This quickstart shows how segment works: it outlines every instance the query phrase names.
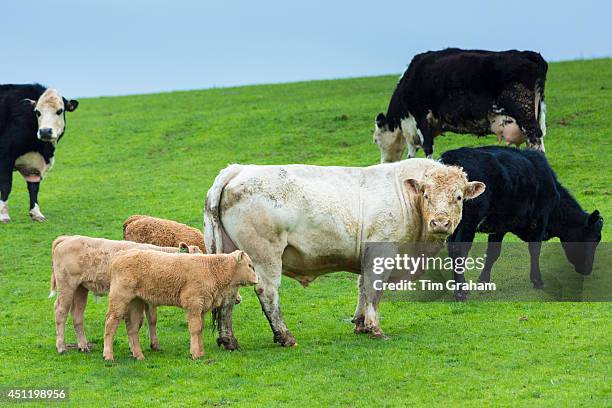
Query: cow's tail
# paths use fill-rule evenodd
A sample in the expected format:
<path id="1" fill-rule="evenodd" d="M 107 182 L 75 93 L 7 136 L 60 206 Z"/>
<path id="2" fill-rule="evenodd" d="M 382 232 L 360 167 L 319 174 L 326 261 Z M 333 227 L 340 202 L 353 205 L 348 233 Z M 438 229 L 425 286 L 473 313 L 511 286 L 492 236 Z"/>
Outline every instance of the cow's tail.
<path id="1" fill-rule="evenodd" d="M 220 214 L 220 206 L 221 196 L 224 188 L 233 178 L 239 174 L 244 166 L 234 164 L 227 167 L 220 172 L 208 192 L 206 198 L 204 217 L 204 233 L 206 250 L 210 254 L 223 253 L 222 228 Z"/>
<path id="2" fill-rule="evenodd" d="M 56 294 L 56 289 L 55 266 L 55 261 L 53 261 L 52 264 L 52 270 L 50 282 L 50 292 L 48 296 L 48 298 L 53 298 Z M 53 241 L 52 246 L 52 257 L 54 260 L 55 256 L 55 253 L 56 247 L 68 238 L 70 237 L 68 236 L 60 236 Z"/>
<path id="3" fill-rule="evenodd" d="M 144 217 L 145 216 L 139 215 L 132 215 L 125 220 L 123 224 L 123 238 L 125 241 L 126 234 L 126 230 L 129 225 L 130 224 L 135 221 L 140 219 Z"/>

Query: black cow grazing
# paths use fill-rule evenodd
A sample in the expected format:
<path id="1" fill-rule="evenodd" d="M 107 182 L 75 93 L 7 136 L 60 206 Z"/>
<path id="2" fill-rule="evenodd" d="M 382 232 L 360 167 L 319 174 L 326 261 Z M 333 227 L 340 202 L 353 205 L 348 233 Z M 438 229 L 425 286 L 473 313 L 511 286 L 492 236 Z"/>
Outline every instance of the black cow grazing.
<path id="1" fill-rule="evenodd" d="M 482 282 L 490 282 L 491 268 L 500 255 L 502 241 L 506 233 L 512 233 L 528 243 L 531 262 L 530 278 L 535 288 L 543 288 L 539 265 L 541 242 L 556 237 L 560 239 L 567 257 L 579 274 L 588 275 L 592 272 L 594 254 L 601 237 L 603 222 L 598 210 L 586 214 L 572 195 L 558 181 L 554 172 L 541 152 L 530 150 L 511 149 L 494 146 L 475 148 L 462 148 L 445 152 L 440 158 L 443 163 L 462 167 L 471 181 L 483 181 L 487 187 L 484 193 L 476 199 L 464 203 L 462 220 L 453 234 L 448 240 L 450 255 L 454 257 L 466 257 L 476 232 L 489 233 L 486 263 L 480 276 Z M 455 280 L 464 282 L 464 275 L 455 274 Z M 460 300 L 465 298 L 464 291 L 455 294 Z"/>
<path id="2" fill-rule="evenodd" d="M 381 162 L 390 162 L 400 160 L 407 144 L 409 158 L 414 157 L 419 147 L 423 147 L 426 157 L 431 158 L 433 151 L 433 139 L 444 132 L 471 133 L 480 136 L 496 133 L 499 142 L 504 138 L 507 144 L 519 145 L 525 141 L 529 147 L 544 151 L 543 137 L 546 133 L 545 116 L 544 89 L 548 65 L 540 54 L 530 51 L 509 51 L 497 52 L 476 50 L 446 49 L 439 51 L 432 51 L 416 55 L 399 81 L 390 101 L 386 115 L 381 113 L 376 117 L 374 139 L 381 151 Z"/>
<path id="3" fill-rule="evenodd" d="M 0 85 L 0 222 L 9 223 L 8 200 L 12 187 L 13 171 L 19 171 L 27 182 L 30 198 L 30 217 L 36 221 L 44 221 L 46 217 L 41 213 L 38 203 L 39 184 L 53 165 L 55 148 L 57 144 L 64 134 L 66 125 L 65 118 L 65 111 L 72 112 L 78 107 L 78 101 L 64 99 L 55 89 L 48 89 L 38 84 L 28 85 Z"/>

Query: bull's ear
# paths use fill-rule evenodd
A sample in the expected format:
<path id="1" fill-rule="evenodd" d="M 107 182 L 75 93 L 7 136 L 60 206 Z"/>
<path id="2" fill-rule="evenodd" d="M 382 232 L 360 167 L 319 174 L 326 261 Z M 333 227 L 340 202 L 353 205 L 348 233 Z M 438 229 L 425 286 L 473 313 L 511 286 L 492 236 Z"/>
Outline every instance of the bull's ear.
<path id="1" fill-rule="evenodd" d="M 422 190 L 422 184 L 419 180 L 415 179 L 405 179 L 404 184 L 408 190 L 414 194 L 420 194 Z"/>
<path id="2" fill-rule="evenodd" d="M 78 100 L 77 100 L 71 99 L 73 100 L 64 100 L 64 107 L 66 111 L 71 112 L 75 111 L 77 108 L 79 104 Z"/>
<path id="3" fill-rule="evenodd" d="M 238 264 L 240 264 L 242 261 L 243 255 L 243 251 L 239 251 L 241 250 L 237 251 L 236 259 Z"/>
<path id="4" fill-rule="evenodd" d="M 464 198 L 467 200 L 475 198 L 482 194 L 485 190 L 486 189 L 486 185 L 482 182 L 476 181 L 471 181 L 473 182 L 468 182 L 464 192 Z"/>
<path id="5" fill-rule="evenodd" d="M 29 106 L 32 108 L 34 108 L 35 107 L 37 102 L 36 101 L 31 99 L 26 98 L 21 101 L 26 105 Z"/>
<path id="6" fill-rule="evenodd" d="M 600 213 L 598 210 L 594 210 L 589 216 L 588 218 L 587 225 L 590 226 L 596 224 L 601 218 Z"/>
<path id="7" fill-rule="evenodd" d="M 187 243 L 183 242 L 182 241 L 179 245 L 179 253 L 189 253 L 189 247 Z"/>
<path id="8" fill-rule="evenodd" d="M 377 128 L 383 128 L 387 126 L 387 122 L 384 113 L 383 114 L 382 112 L 378 114 L 375 120 L 375 124 Z"/>

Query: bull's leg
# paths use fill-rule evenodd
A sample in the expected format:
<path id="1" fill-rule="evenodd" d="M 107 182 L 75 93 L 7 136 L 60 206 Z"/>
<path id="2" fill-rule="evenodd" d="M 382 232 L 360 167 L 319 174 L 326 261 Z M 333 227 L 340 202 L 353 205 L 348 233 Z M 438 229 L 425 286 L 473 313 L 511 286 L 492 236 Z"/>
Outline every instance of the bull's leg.
<path id="1" fill-rule="evenodd" d="M 488 237 L 488 241 L 486 257 L 485 264 L 481 273 L 479 277 L 479 281 L 482 282 L 487 283 L 491 281 L 491 271 L 494 264 L 500 256 L 502 246 L 502 242 L 505 234 L 503 232 L 498 234 L 490 234 Z"/>
<path id="2" fill-rule="evenodd" d="M 278 343 L 282 346 L 294 346 L 296 342 L 294 337 L 287 327 L 284 320 L 280 307 L 279 296 L 279 289 L 281 281 L 281 277 L 282 265 L 279 258 L 279 262 L 270 261 L 264 264 L 255 262 L 254 266 L 260 282 L 255 286 L 255 291 L 260 301 L 262 308 L 268 320 L 274 335 L 274 342 Z"/>
<path id="3" fill-rule="evenodd" d="M 365 333 L 365 296 L 364 279 L 363 275 L 359 275 L 358 280 L 358 302 L 352 322 L 355 324 L 355 333 Z"/>
<path id="4" fill-rule="evenodd" d="M 103 358 L 107 361 L 111 361 L 114 359 L 113 354 L 113 339 L 120 322 L 125 315 L 128 308 L 129 303 L 132 299 L 113 295 L 111 288 L 111 293 L 109 295 L 109 303 L 108 310 L 105 321 L 104 344 Z"/>
<path id="5" fill-rule="evenodd" d="M 27 182 L 28 189 L 29 193 L 30 203 L 30 208 L 29 212 L 31 219 L 35 221 L 42 222 L 46 221 L 45 217 L 40 210 L 38 203 L 38 197 L 40 182 Z"/>
<path id="6" fill-rule="evenodd" d="M 202 339 L 203 322 L 202 317 L 202 309 L 198 308 L 188 308 L 186 312 L 187 317 L 188 321 L 188 325 L 190 334 L 190 352 L 193 360 L 198 359 L 204 355 L 204 351 Z"/>
<path id="7" fill-rule="evenodd" d="M 216 323 L 218 327 L 218 335 L 217 342 L 218 346 L 223 345 L 226 350 L 236 350 L 239 346 L 238 342 L 233 333 L 232 319 L 233 309 L 236 302 L 235 299 L 230 299 L 218 308 L 212 311 L 213 319 L 214 321 L 216 318 Z"/>
<path id="8" fill-rule="evenodd" d="M 387 337 L 383 332 L 380 326 L 378 315 L 378 307 L 383 292 L 375 289 L 367 279 L 364 283 L 365 312 L 364 323 L 364 332 L 369 334 L 373 337 L 387 339 Z"/>
<path id="9" fill-rule="evenodd" d="M 7 223 L 11 221 L 9 214 L 8 203 L 8 199 L 11 192 L 12 186 L 12 178 L 14 162 L 0 156 L 0 223 Z"/>
<path id="10" fill-rule="evenodd" d="M 530 279 L 533 284 L 534 288 L 538 289 L 542 289 L 544 286 L 541 275 L 540 269 L 539 262 L 541 247 L 541 241 L 537 242 L 529 242 L 528 247 L 530 255 L 531 268 L 530 269 Z"/>
<path id="11" fill-rule="evenodd" d="M 145 308 L 148 325 L 149 336 L 150 340 L 150 348 L 154 351 L 159 351 L 160 349 L 159 341 L 156 333 L 157 315 L 157 310 L 156 306 L 148 305 L 150 304 L 145 304 Z"/>
<path id="12" fill-rule="evenodd" d="M 65 338 L 65 329 L 67 317 L 72 305 L 75 290 L 70 287 L 57 287 L 58 296 L 54 304 L 55 311 L 56 333 L 56 346 L 57 352 L 61 354 L 66 351 Z"/>
<path id="13" fill-rule="evenodd" d="M 139 339 L 139 330 L 143 322 L 143 314 L 145 307 L 145 303 L 139 299 L 133 299 L 128 306 L 127 315 L 126 326 L 130 347 L 133 357 L 138 360 L 142 360 L 145 358 L 142 351 Z"/>
<path id="14" fill-rule="evenodd" d="M 84 313 L 87 303 L 88 290 L 84 286 L 80 285 L 75 291 L 71 310 L 73 323 L 77 338 L 77 346 L 79 351 L 89 353 L 90 351 L 84 331 Z"/>

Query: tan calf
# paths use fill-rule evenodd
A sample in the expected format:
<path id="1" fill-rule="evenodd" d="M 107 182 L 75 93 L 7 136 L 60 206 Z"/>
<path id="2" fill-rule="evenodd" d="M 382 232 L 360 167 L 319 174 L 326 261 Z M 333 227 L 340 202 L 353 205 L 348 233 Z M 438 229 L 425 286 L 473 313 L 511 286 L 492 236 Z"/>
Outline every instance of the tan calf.
<path id="1" fill-rule="evenodd" d="M 189 245 L 198 246 L 204 254 L 206 252 L 203 235 L 200 230 L 175 221 L 142 215 L 133 215 L 125 220 L 123 226 L 123 239 L 141 243 L 146 243 L 161 246 L 178 246 L 179 243 L 184 242 Z"/>
<path id="2" fill-rule="evenodd" d="M 231 254 L 209 255 L 181 255 L 139 250 L 128 250 L 117 254 L 112 261 L 110 270 L 111 278 L 108 312 L 106 317 L 103 356 L 105 360 L 113 360 L 113 338 L 122 317 L 127 316 L 126 323 L 130 346 L 133 356 L 139 360 L 145 359 L 140 346 L 138 332 L 143 320 L 143 312 L 145 303 L 155 306 L 164 305 L 185 308 L 191 337 L 190 350 L 193 360 L 201 357 L 204 353 L 201 335 L 203 327 L 203 315 L 235 296 L 239 286 L 253 285 L 257 283 L 257 276 L 254 271 L 251 259 L 243 251 L 235 251 Z"/>
<path id="3" fill-rule="evenodd" d="M 58 296 L 55 302 L 56 348 L 59 354 L 66 351 L 65 338 L 65 326 L 68 312 L 71 312 L 78 342 L 77 346 L 80 351 L 90 352 L 84 332 L 83 317 L 87 302 L 87 297 L 89 290 L 98 296 L 108 294 L 110 287 L 110 274 L 109 270 L 111 258 L 119 251 L 135 248 L 145 250 L 160 251 L 174 253 L 181 251 L 195 253 L 201 252 L 198 247 L 181 244 L 181 248 L 177 247 L 162 247 L 125 241 L 116 241 L 99 238 L 94 238 L 78 236 L 60 236 L 52 244 L 53 269 L 51 277 L 51 297 L 57 292 Z M 148 315 L 151 348 L 160 349 L 156 334 L 156 313 L 152 307 L 151 316 Z"/>

